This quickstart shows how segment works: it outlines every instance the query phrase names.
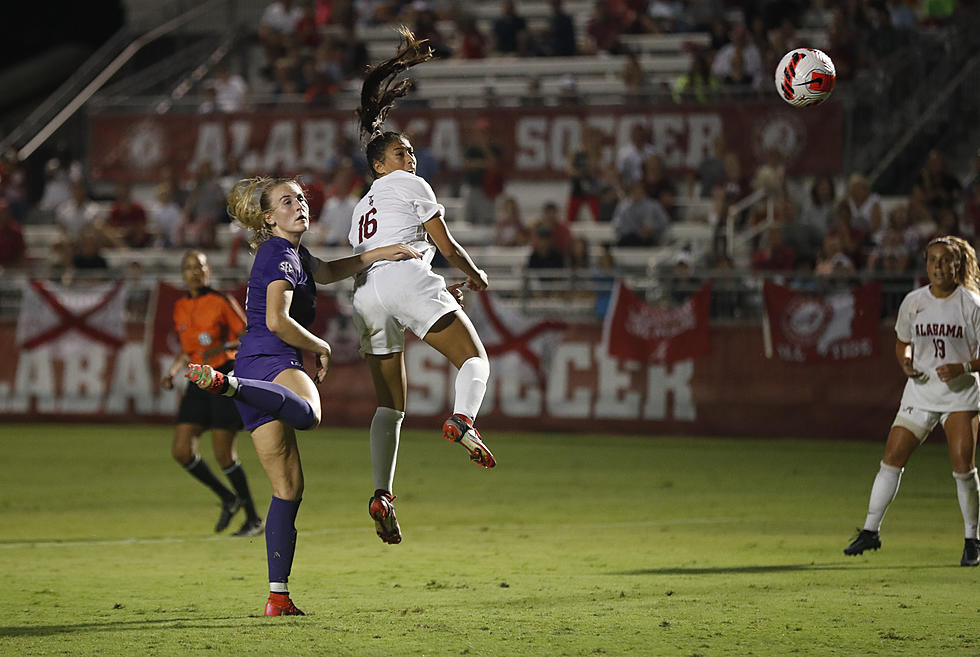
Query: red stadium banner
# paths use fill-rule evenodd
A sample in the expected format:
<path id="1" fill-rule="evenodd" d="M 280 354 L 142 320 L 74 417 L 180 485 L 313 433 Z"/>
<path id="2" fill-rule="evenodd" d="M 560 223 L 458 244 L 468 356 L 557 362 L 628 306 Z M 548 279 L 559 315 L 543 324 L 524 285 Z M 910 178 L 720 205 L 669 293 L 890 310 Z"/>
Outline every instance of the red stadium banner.
<path id="1" fill-rule="evenodd" d="M 486 120 L 503 155 L 505 169 L 514 177 L 544 179 L 565 178 L 568 151 L 579 143 L 584 126 L 594 126 L 605 134 L 604 158 L 612 162 L 618 149 L 629 142 L 633 125 L 646 127 L 653 145 L 671 172 L 693 171 L 704 158 L 712 154 L 714 141 L 721 136 L 739 157 L 744 171 L 751 171 L 773 147 L 781 151 L 789 172 L 795 175 L 839 174 L 842 164 L 843 111 L 839 103 L 831 101 L 812 111 L 801 111 L 776 100 L 720 104 L 550 107 L 538 108 L 449 109 L 398 108 L 387 125 L 391 129 L 410 131 L 429 146 L 449 175 L 460 174 L 465 146 L 477 120 Z M 169 166 L 182 178 L 190 179 L 200 162 L 208 160 L 215 172 L 224 172 L 229 161 L 236 161 L 240 170 L 290 174 L 324 170 L 345 136 L 356 136 L 357 125 L 349 111 L 308 111 L 269 110 L 234 114 L 93 114 L 90 118 L 90 166 L 95 179 L 153 182 L 162 166 Z"/>
<path id="2" fill-rule="evenodd" d="M 709 321 L 710 311 L 711 283 L 707 283 L 677 308 L 657 308 L 646 303 L 619 280 L 615 286 L 603 328 L 603 342 L 609 355 L 620 360 L 644 363 L 672 363 L 708 354 L 711 349 Z"/>
<path id="3" fill-rule="evenodd" d="M 81 288 L 70 289 L 47 281 L 31 279 L 27 281 L 22 292 L 22 308 L 31 310 L 19 314 L 17 327 L 16 344 L 20 349 L 29 350 L 44 346 L 67 344 L 73 346 L 89 343 L 111 348 L 117 348 L 123 345 L 125 338 L 125 307 L 126 295 L 124 282 L 120 280 L 110 283 L 98 283 Z"/>
<path id="4" fill-rule="evenodd" d="M 799 291 L 766 280 L 763 291 L 765 309 L 763 332 L 765 352 L 768 358 L 775 357 L 782 361 L 800 363 L 835 362 L 870 358 L 876 354 L 880 312 L 880 283 L 872 282 L 853 289 L 846 289 L 825 294 Z"/>

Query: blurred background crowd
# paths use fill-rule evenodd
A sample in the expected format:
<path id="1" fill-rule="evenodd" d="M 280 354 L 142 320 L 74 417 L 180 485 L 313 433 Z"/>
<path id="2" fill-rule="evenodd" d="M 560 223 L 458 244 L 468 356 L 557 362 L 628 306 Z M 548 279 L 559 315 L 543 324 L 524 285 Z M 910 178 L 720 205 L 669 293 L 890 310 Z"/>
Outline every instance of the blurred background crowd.
<path id="1" fill-rule="evenodd" d="M 303 170 L 266 171 L 228 157 L 221 171 L 206 159 L 183 171 L 161 166 L 150 183 L 95 176 L 89 161 L 85 112 L 108 111 L 206 115 L 353 109 L 364 67 L 392 52 L 398 39 L 392 27 L 404 24 L 429 41 L 439 60 L 419 68 L 417 86 L 402 108 L 466 108 L 490 117 L 496 108 L 631 106 L 651 114 L 697 103 L 734 112 L 741 103 L 778 102 L 771 79 L 779 58 L 791 48 L 809 46 L 826 50 L 837 66 L 838 86 L 830 102 L 844 107 L 844 160 L 834 175 L 793 175 L 782 150 L 772 145 L 753 162 L 731 146 L 736 135 L 719 135 L 700 161 L 669 167 L 649 127 L 635 124 L 625 137 L 589 124 L 564 155 L 564 170 L 552 179 L 525 181 L 512 170 L 488 119 L 476 120 L 455 167 L 439 158 L 424 133 L 412 134 L 420 171 L 447 206 L 447 222 L 504 289 L 525 301 L 586 296 L 583 308 L 601 317 L 603 297 L 616 276 L 624 276 L 653 303 L 675 304 L 709 278 L 730 293 L 712 308 L 720 320 L 752 316 L 755 282 L 772 276 L 804 288 L 829 280 L 880 278 L 896 300 L 921 277 L 923 244 L 938 234 L 980 238 L 980 139 L 976 56 L 964 47 L 978 23 L 978 3 L 949 0 L 855 0 L 726 2 L 722 0 L 543 0 L 464 3 L 441 0 L 279 0 L 270 2 L 211 2 L 222 23 L 235 24 L 231 36 L 195 17 L 185 23 L 200 29 L 155 41 L 99 89 L 76 116 L 35 148 L 28 139 L 46 124 L 58 93 L 72 85 L 52 62 L 50 87 L 8 99 L 0 114 L 0 265 L 6 274 L 48 276 L 68 283 L 82 276 L 153 275 L 156 264 L 175 270 L 181 250 L 192 247 L 219 252 L 230 277 L 247 265 L 241 237 L 229 224 L 224 197 L 237 177 L 258 173 L 300 176 L 308 191 L 314 224 L 306 246 L 345 249 L 352 207 L 369 181 L 357 139 L 342 134 L 333 153 Z M 134 16 L 158 28 L 194 9 L 188 2 L 151 10 L 149 4 L 97 2 L 76 27 L 92 62 L 110 60 L 114 28 L 134 30 Z M 1 74 L 10 81 L 26 66 L 39 66 L 22 43 Z"/>

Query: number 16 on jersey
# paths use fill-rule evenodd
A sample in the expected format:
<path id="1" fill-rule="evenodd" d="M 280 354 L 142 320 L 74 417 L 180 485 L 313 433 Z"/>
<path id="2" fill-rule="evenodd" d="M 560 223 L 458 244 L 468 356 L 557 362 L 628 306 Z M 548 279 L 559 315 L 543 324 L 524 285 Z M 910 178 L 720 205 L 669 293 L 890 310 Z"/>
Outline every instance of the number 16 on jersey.
<path id="1" fill-rule="evenodd" d="M 376 217 L 377 209 L 373 207 L 358 219 L 358 240 L 360 244 L 365 240 L 371 238 L 377 231 L 378 226 Z"/>

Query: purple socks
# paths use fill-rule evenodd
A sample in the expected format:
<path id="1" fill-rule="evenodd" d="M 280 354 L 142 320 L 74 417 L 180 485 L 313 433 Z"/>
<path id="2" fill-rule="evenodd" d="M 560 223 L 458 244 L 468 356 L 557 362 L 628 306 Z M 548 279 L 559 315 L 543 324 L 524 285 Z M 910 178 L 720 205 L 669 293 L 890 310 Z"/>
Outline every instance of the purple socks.
<path id="1" fill-rule="evenodd" d="M 295 527 L 295 520 L 301 500 L 292 501 L 273 497 L 267 514 L 265 529 L 269 578 L 270 582 L 287 582 L 291 569 L 294 556 L 297 533 Z"/>

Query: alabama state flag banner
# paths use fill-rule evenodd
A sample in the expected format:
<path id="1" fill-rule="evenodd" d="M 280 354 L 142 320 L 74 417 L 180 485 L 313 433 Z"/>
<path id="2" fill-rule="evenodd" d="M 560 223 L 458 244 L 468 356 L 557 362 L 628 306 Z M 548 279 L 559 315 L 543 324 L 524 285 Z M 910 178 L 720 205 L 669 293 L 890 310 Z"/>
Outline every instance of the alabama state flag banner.
<path id="1" fill-rule="evenodd" d="M 763 289 L 765 311 L 763 319 L 763 337 L 766 357 L 789 362 L 807 363 L 851 361 L 870 357 L 876 354 L 879 323 L 881 284 L 875 281 L 853 288 L 821 293 L 798 291 L 766 280 Z"/>
<path id="2" fill-rule="evenodd" d="M 694 358 L 710 352 L 710 329 L 709 322 L 710 310 L 711 282 L 706 283 L 682 304 L 674 308 L 659 308 L 650 305 L 625 286 L 621 279 L 615 285 L 603 329 L 603 341 L 610 356 L 622 360 L 646 363 L 669 363 Z"/>

